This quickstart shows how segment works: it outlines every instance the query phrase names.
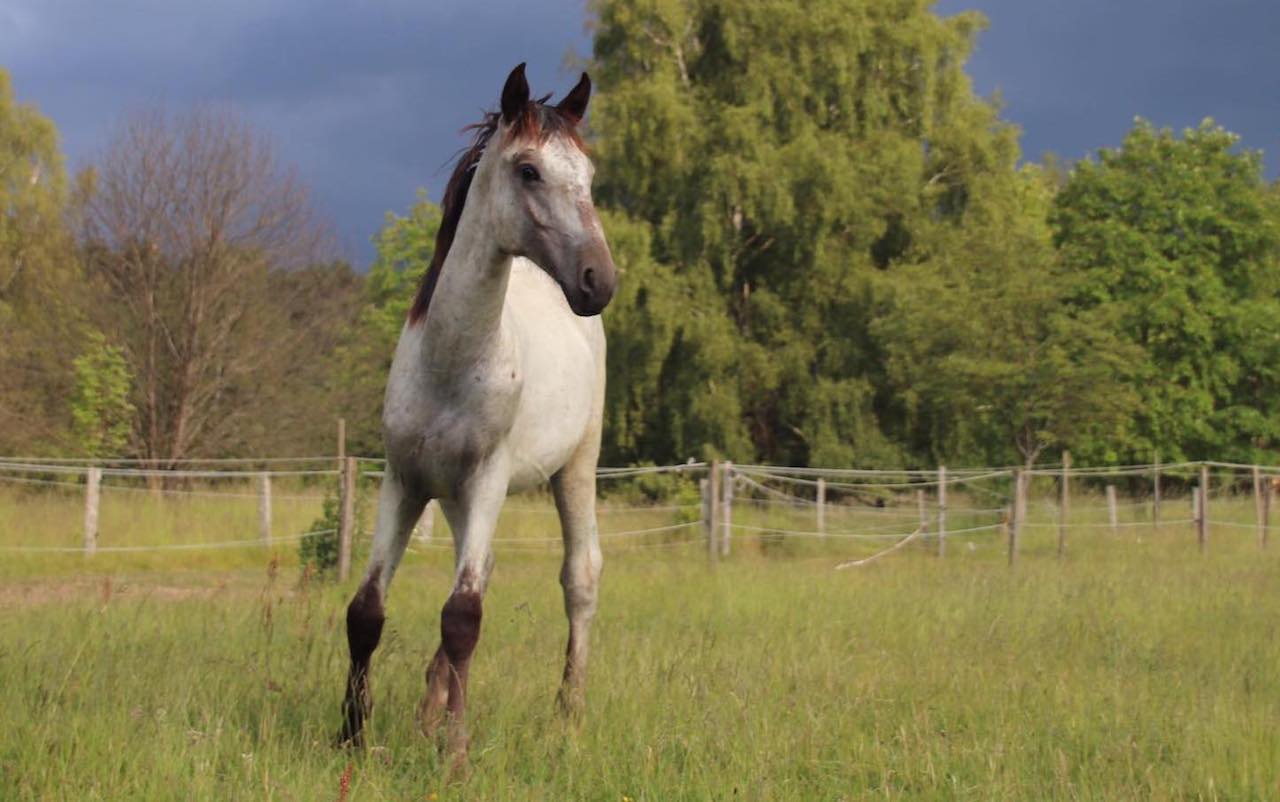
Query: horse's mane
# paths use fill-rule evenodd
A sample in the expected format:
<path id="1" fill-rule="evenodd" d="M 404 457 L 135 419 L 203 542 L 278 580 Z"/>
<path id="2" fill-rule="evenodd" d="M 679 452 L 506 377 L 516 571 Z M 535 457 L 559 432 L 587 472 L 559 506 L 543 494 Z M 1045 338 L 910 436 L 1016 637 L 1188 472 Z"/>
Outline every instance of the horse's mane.
<path id="1" fill-rule="evenodd" d="M 409 324 L 414 324 L 425 317 L 458 226 L 476 168 L 493 136 L 499 129 L 502 117 L 498 111 L 485 114 L 481 121 L 462 130 L 475 132 L 471 143 L 458 157 L 442 198 L 442 220 L 437 233 L 433 255 L 408 314 Z M 553 135 L 564 135 L 580 148 L 584 146 L 577 130 L 577 119 L 554 106 L 547 105 L 548 95 L 527 104 L 523 114 L 510 126 L 508 137 L 514 140 L 535 140 L 544 142 Z"/>

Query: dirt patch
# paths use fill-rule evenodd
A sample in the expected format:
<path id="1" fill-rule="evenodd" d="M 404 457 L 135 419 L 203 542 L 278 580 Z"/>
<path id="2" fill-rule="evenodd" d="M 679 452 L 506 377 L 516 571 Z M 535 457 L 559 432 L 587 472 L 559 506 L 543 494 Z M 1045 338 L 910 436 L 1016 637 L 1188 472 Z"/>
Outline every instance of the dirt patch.
<path id="1" fill-rule="evenodd" d="M 261 593 L 265 583 L 259 578 L 256 585 L 247 577 L 194 577 L 179 584 L 160 580 L 141 579 L 130 577 L 62 577 L 34 580 L 0 582 L 0 608 L 12 606 L 36 606 L 46 604 L 60 604 L 94 601 L 105 604 L 118 599 L 140 600 L 151 599 L 169 602 L 220 597 L 243 597 Z"/>

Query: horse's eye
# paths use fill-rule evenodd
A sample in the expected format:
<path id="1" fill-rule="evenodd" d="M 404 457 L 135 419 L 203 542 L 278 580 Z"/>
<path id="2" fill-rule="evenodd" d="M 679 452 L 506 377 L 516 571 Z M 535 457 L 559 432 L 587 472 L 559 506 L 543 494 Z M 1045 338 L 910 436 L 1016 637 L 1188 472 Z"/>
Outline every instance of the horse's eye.
<path id="1" fill-rule="evenodd" d="M 519 169 L 520 175 L 523 181 L 530 183 L 540 181 L 540 175 L 537 169 L 533 166 L 529 164 L 522 164 Z"/>

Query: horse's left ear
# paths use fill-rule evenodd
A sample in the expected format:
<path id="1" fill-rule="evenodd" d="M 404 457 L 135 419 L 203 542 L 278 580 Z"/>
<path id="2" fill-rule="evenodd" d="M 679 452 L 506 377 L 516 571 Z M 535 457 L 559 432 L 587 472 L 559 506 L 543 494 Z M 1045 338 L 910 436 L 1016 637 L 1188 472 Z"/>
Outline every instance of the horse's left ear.
<path id="1" fill-rule="evenodd" d="M 529 100 L 529 88 L 525 74 L 525 63 L 523 62 L 514 68 L 508 77 L 504 86 L 501 98 L 501 109 L 503 120 L 509 125 L 515 121 L 524 112 Z"/>
<path id="2" fill-rule="evenodd" d="M 557 109 L 574 120 L 579 122 L 585 115 L 591 92 L 591 80 L 585 71 L 576 85 L 557 105 Z"/>

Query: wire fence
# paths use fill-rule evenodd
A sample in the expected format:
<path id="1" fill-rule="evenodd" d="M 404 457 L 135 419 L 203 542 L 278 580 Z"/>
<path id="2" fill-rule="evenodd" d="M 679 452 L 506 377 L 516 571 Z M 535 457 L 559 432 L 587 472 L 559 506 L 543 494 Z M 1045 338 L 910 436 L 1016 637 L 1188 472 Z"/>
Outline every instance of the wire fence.
<path id="1" fill-rule="evenodd" d="M 833 469 L 692 461 L 678 465 L 603 467 L 598 470 L 600 541 L 606 551 L 703 548 L 711 560 L 728 557 L 736 546 L 776 555 L 806 546 L 834 551 L 893 552 L 907 545 L 945 557 L 949 540 L 968 549 L 1001 548 L 1014 562 L 1025 538 L 1049 538 L 1061 555 L 1074 535 L 1189 532 L 1204 551 L 1215 528 L 1234 538 L 1251 533 L 1266 548 L 1280 468 L 1217 461 L 1074 467 L 1069 464 L 951 469 Z M 60 459 L 29 457 L 0 458 L 0 552 L 33 555 L 247 550 L 293 546 L 312 536 L 339 534 L 358 543 L 371 527 L 371 499 L 385 476 L 385 463 L 379 459 L 324 457 L 174 460 L 156 468 L 155 461 Z M 545 491 L 509 499 L 492 542 L 497 550 L 530 551 L 554 549 L 561 543 L 555 506 Z M 433 506 L 419 524 L 410 550 L 423 553 L 452 547 L 443 516 Z"/>

